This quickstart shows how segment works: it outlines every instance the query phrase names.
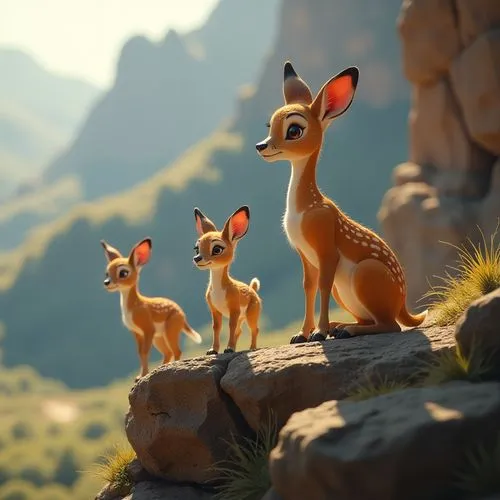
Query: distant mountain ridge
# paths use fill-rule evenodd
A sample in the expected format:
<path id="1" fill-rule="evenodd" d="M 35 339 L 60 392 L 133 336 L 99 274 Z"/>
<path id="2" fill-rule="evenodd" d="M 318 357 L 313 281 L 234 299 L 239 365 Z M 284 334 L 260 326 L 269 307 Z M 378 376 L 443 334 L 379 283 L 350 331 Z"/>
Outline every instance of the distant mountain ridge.
<path id="1" fill-rule="evenodd" d="M 20 50 L 0 46 L 0 197 L 12 194 L 21 180 L 37 175 L 54 154 L 70 140 L 99 93 L 99 89 L 86 82 L 53 74 L 42 67 L 35 59 Z"/>
<path id="2" fill-rule="evenodd" d="M 76 175 L 81 181 L 85 200 L 90 200 L 129 188 L 161 169 L 189 147 L 213 131 L 229 116 L 240 86 L 254 81 L 261 61 L 271 46 L 277 14 L 278 0 L 221 0 L 203 27 L 184 36 L 171 29 L 160 42 L 155 43 L 142 36 L 133 37 L 124 45 L 119 58 L 114 86 L 107 92 L 88 118 L 75 142 L 47 168 L 44 176 L 45 182 L 53 182 L 67 175 Z M 266 16 L 259 15 L 265 9 Z"/>

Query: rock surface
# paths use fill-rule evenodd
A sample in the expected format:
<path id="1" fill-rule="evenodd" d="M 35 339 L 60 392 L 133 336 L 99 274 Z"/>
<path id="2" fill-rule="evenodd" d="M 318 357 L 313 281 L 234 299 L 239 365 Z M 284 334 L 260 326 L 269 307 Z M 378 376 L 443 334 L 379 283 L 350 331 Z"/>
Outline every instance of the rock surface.
<path id="1" fill-rule="evenodd" d="M 460 47 L 459 33 L 454 10 L 453 0 L 403 0 L 398 22 L 398 26 L 402 41 L 404 70 L 407 78 L 412 82 L 422 84 L 433 83 L 447 72 L 454 57 L 459 53 Z"/>
<path id="2" fill-rule="evenodd" d="M 442 275 L 445 266 L 451 264 L 457 256 L 456 250 L 441 243 L 462 244 L 468 236 L 476 240 L 478 225 L 487 236 L 494 230 L 500 213 L 500 66 L 500 2 L 495 0 L 404 0 L 398 24 L 402 44 L 405 73 L 412 84 L 413 99 L 409 117 L 410 149 L 409 162 L 396 167 L 393 177 L 394 186 L 385 195 L 378 215 L 385 237 L 398 255 L 407 273 L 409 303 L 414 305 L 429 288 L 429 282 L 436 284 L 435 275 Z"/>
<path id="3" fill-rule="evenodd" d="M 152 474 L 180 481 L 191 481 L 204 482 L 214 477 L 213 464 L 225 458 L 227 446 L 220 437 L 229 438 L 231 433 L 239 434 L 245 431 L 243 421 L 235 411 L 230 400 L 220 392 L 220 381 L 232 356 L 225 355 L 215 358 L 208 357 L 173 363 L 152 372 L 148 376 L 141 379 L 133 388 L 129 396 L 130 410 L 126 419 L 126 434 L 144 468 Z"/>
<path id="4" fill-rule="evenodd" d="M 153 371 L 135 385 L 130 394 L 130 408 L 126 421 L 126 433 L 140 461 L 148 472 L 172 481 L 189 481 L 202 482 L 218 478 L 212 466 L 227 457 L 227 442 L 233 432 L 243 436 L 267 420 L 271 407 L 281 427 L 294 412 L 318 405 L 332 399 L 342 399 L 360 384 L 368 380 L 378 381 L 387 375 L 393 380 L 405 380 L 418 376 L 423 363 L 433 352 L 454 346 L 453 328 L 428 328 L 396 333 L 367 336 L 346 340 L 329 340 L 324 343 L 289 345 L 209 358 L 205 357 L 168 364 Z"/>
<path id="5" fill-rule="evenodd" d="M 156 482 L 141 482 L 135 486 L 130 494 L 122 499 L 125 500 L 209 500 L 215 497 L 214 495 L 199 488 L 188 486 L 175 485 Z"/>
<path id="6" fill-rule="evenodd" d="M 500 365 L 500 287 L 492 292 L 474 301 L 459 319 L 456 325 L 456 331 L 455 335 L 457 343 L 463 352 L 467 357 L 475 348 L 491 356 L 491 362 L 496 365 Z"/>
<path id="7" fill-rule="evenodd" d="M 466 383 L 452 383 L 440 387 L 420 389 L 409 389 L 357 403 L 332 401 L 293 415 L 281 432 L 278 445 L 271 453 L 270 468 L 275 493 L 288 500 L 307 498 L 345 500 L 412 500 L 450 498 L 443 494 L 449 490 L 452 480 L 450 473 L 457 467 L 467 464 L 464 451 L 482 441 L 488 442 L 497 430 L 500 417 L 500 384 L 492 383 L 474 385 Z"/>

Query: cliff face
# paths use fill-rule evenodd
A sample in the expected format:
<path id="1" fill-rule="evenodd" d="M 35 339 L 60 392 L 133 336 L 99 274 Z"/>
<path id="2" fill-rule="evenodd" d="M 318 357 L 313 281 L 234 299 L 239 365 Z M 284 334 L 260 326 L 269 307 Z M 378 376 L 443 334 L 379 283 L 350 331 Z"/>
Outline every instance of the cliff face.
<path id="1" fill-rule="evenodd" d="M 395 169 L 393 178 L 395 186 L 385 195 L 379 215 L 385 235 L 398 253 L 407 271 L 409 283 L 409 299 L 414 302 L 428 289 L 428 281 L 435 273 L 442 274 L 443 267 L 456 257 L 456 250 L 438 240 L 459 244 L 469 235 L 475 242 L 479 236 L 476 225 L 480 226 L 487 236 L 495 229 L 500 211 L 500 3 L 495 0 L 482 0 L 471 2 L 467 0 L 405 0 L 400 11 L 398 26 L 403 48 L 403 62 L 405 74 L 412 86 L 412 104 L 408 120 L 410 141 L 409 162 L 400 165 Z"/>

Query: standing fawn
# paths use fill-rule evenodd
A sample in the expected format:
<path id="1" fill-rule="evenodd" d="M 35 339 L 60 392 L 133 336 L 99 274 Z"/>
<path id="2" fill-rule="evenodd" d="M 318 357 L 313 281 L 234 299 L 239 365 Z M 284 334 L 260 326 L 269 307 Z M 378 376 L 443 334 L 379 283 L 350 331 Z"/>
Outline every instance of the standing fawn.
<path id="1" fill-rule="evenodd" d="M 163 364 L 168 363 L 173 356 L 175 360 L 180 359 L 182 353 L 179 347 L 179 338 L 182 330 L 198 345 L 202 340 L 199 334 L 191 328 L 187 322 L 184 311 L 174 301 L 164 298 L 151 298 L 141 295 L 138 289 L 138 281 L 141 268 L 150 261 L 152 243 L 151 239 L 146 238 L 135 245 L 127 258 L 123 257 L 120 252 L 103 240 L 101 242 L 108 262 L 104 284 L 107 291 L 112 292 L 119 291 L 123 324 L 135 335 L 141 366 L 140 374 L 135 380 L 148 374 L 148 360 L 152 343 L 163 356 Z"/>
<path id="2" fill-rule="evenodd" d="M 198 269 L 210 269 L 210 279 L 206 294 L 206 300 L 212 316 L 213 336 L 213 344 L 207 354 L 218 354 L 220 347 L 220 334 L 223 316 L 229 317 L 229 339 L 225 353 L 234 352 L 241 333 L 241 326 L 245 319 L 251 331 L 251 342 L 250 349 L 257 349 L 258 326 L 261 309 L 261 300 L 257 293 L 261 285 L 257 278 L 253 278 L 249 285 L 233 279 L 229 274 L 229 268 L 234 258 L 236 247 L 239 240 L 244 237 L 248 230 L 250 214 L 248 206 L 243 206 L 233 213 L 226 222 L 222 231 L 218 231 L 214 223 L 203 214 L 198 208 L 194 209 L 196 228 L 199 238 L 194 248 L 195 254 L 193 261 Z"/>
<path id="3" fill-rule="evenodd" d="M 424 321 L 427 311 L 417 315 L 410 314 L 406 306 L 406 287 L 404 273 L 394 253 L 378 235 L 351 219 L 333 202 L 322 194 L 316 183 L 316 166 L 327 127 L 350 107 L 360 75 L 356 67 L 348 67 L 325 83 L 314 99 L 308 86 L 296 73 L 290 62 L 285 62 L 283 90 L 285 105 L 274 112 L 269 124 L 270 131 L 267 138 L 255 146 L 258 152 L 267 163 L 287 159 L 291 164 L 291 175 L 287 193 L 284 226 L 289 242 L 297 251 L 302 261 L 305 298 L 305 315 L 301 331 L 291 339 L 291 343 L 325 340 L 329 334 L 337 338 L 348 338 L 356 335 L 397 331 L 401 330 L 400 323 L 406 326 L 418 326 Z M 353 315 L 357 322 L 343 324 L 329 321 L 329 308 L 330 292 L 341 307 Z M 320 292 L 320 316 L 317 330 L 314 313 L 316 295 L 318 287 Z"/>

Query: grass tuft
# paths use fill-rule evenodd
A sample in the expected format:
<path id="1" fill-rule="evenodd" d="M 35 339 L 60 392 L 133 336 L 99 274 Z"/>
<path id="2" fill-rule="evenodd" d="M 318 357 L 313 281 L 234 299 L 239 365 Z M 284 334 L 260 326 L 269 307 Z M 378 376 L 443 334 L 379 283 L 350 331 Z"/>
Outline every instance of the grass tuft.
<path id="1" fill-rule="evenodd" d="M 486 443 L 478 444 L 467 453 L 463 466 L 455 472 L 454 488 L 467 495 L 477 498 L 491 494 L 500 493 L 500 433 L 498 433 L 492 443 Z"/>
<path id="2" fill-rule="evenodd" d="M 277 444 L 277 424 L 275 416 L 270 412 L 268 420 L 262 425 L 254 439 L 245 438 L 241 442 L 233 438 L 229 443 L 229 458 L 223 463 L 218 464 L 215 468 L 219 475 L 218 480 L 221 484 L 215 497 L 219 500 L 260 500 L 271 486 L 271 482 L 268 465 L 269 456 L 271 451 Z"/>
<path id="3" fill-rule="evenodd" d="M 349 391 L 346 400 L 351 401 L 361 401 L 382 395 L 387 394 L 408 388 L 410 386 L 409 382 L 405 382 L 390 380 L 386 377 L 382 378 L 378 375 L 375 381 L 373 378 L 367 377 L 365 381 L 359 383 Z"/>
<path id="4" fill-rule="evenodd" d="M 469 355 L 465 356 L 458 345 L 456 347 L 440 351 L 436 353 L 433 361 L 429 362 L 424 370 L 423 385 L 426 386 L 440 385 L 452 381 L 467 381 L 476 383 L 490 379 L 494 372 L 494 364 L 492 358 L 492 354 L 486 354 L 473 346 Z"/>
<path id="5" fill-rule="evenodd" d="M 481 241 L 476 244 L 468 237 L 466 244 L 459 246 L 444 242 L 457 250 L 458 256 L 455 267 L 449 266 L 453 273 L 446 271 L 444 277 L 436 276 L 442 283 L 441 285 L 431 286 L 431 290 L 425 294 L 423 298 L 431 299 L 433 303 L 431 308 L 435 323 L 441 326 L 453 324 L 473 301 L 482 296 L 491 292 L 500 286 L 500 243 L 496 241 L 499 228 L 498 224 L 488 241 L 480 228 Z"/>
<path id="6" fill-rule="evenodd" d="M 130 491 L 133 485 L 133 481 L 128 470 L 128 466 L 136 456 L 134 450 L 128 445 L 121 445 L 117 444 L 109 451 L 103 455 L 102 462 L 95 465 L 94 474 L 120 491 Z"/>

